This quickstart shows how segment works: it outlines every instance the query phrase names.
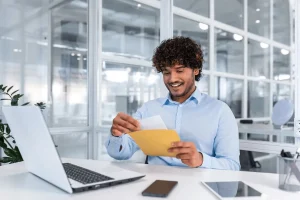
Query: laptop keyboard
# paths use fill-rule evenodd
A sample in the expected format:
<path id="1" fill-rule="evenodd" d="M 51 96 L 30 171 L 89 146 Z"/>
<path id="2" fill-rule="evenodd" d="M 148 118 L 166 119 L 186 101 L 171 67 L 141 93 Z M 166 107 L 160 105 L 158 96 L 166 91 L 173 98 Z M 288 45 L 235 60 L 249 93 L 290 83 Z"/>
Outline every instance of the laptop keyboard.
<path id="1" fill-rule="evenodd" d="M 101 182 L 111 180 L 113 180 L 113 178 L 111 178 L 93 171 L 68 163 L 63 163 L 63 166 L 67 175 L 67 177 L 74 180 L 79 182 L 83 184 L 88 184 L 97 182 Z"/>

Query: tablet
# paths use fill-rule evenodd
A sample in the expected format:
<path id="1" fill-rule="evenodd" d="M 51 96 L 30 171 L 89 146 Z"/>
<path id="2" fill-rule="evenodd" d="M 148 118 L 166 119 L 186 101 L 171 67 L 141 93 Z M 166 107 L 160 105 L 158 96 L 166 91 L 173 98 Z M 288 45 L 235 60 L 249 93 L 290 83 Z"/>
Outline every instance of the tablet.
<path id="1" fill-rule="evenodd" d="M 259 199 L 262 195 L 262 193 L 241 181 L 226 181 L 224 182 L 202 182 L 208 189 L 216 195 L 219 199 L 223 199 L 227 200 L 232 199 L 236 200 L 237 199 L 244 199 L 245 197 L 253 199 Z"/>

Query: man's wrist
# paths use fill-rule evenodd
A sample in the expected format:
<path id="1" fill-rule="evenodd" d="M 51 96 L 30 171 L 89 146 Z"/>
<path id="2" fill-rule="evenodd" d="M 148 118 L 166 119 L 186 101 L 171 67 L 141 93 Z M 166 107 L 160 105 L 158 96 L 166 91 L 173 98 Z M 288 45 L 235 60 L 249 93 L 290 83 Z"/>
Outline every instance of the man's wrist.
<path id="1" fill-rule="evenodd" d="M 198 167 L 202 166 L 203 162 L 203 154 L 201 152 L 197 152 L 199 153 L 199 162 L 200 162 L 198 166 L 196 167 Z"/>

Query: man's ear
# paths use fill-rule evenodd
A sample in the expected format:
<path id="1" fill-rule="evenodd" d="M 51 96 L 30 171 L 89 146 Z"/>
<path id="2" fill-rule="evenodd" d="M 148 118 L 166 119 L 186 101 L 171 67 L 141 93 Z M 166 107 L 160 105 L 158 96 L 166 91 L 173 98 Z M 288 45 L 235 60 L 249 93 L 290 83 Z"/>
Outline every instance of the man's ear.
<path id="1" fill-rule="evenodd" d="M 199 69 L 194 69 L 194 74 L 197 75 L 199 74 Z"/>

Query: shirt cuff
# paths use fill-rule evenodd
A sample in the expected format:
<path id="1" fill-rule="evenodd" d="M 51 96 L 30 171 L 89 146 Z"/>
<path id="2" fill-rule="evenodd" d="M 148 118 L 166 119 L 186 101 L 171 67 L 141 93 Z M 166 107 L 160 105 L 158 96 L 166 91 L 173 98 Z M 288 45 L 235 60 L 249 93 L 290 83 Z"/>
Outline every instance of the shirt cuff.
<path id="1" fill-rule="evenodd" d="M 123 136 L 124 134 L 118 137 L 112 136 L 110 136 L 109 142 L 109 146 L 111 146 L 113 148 L 117 148 L 119 152 L 119 149 L 122 144 L 123 140 Z"/>
<path id="2" fill-rule="evenodd" d="M 207 168 L 211 168 L 211 160 L 212 158 L 208 155 L 202 152 L 201 153 L 203 156 L 203 161 L 201 166 L 199 167 Z"/>

